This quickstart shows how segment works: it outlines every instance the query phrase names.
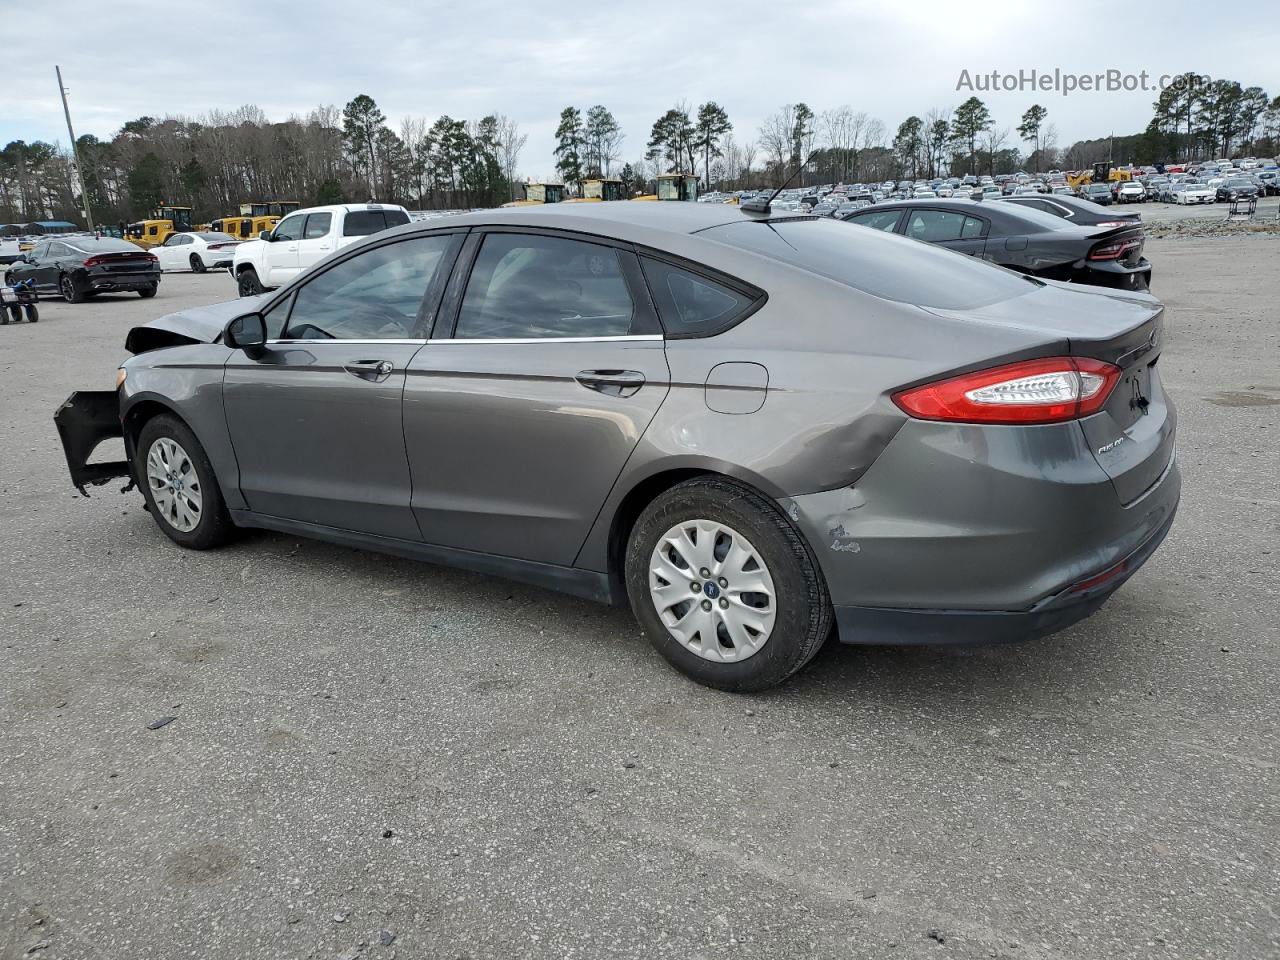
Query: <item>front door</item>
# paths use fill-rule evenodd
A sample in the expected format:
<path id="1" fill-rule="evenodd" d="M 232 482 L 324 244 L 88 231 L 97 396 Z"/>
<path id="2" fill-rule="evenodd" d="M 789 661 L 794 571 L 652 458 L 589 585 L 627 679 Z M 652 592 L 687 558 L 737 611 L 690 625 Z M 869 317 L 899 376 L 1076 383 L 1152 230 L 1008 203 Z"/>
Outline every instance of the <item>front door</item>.
<path id="1" fill-rule="evenodd" d="M 411 362 L 405 392 L 405 432 L 413 478 L 413 508 L 428 543 L 560 565 L 571 564 L 622 468 L 668 392 L 670 380 L 662 337 L 631 250 L 559 235 L 495 231 L 484 234 L 467 285 L 449 298 L 457 302 L 454 335 L 445 310 L 431 341 Z"/>
<path id="2" fill-rule="evenodd" d="M 299 244 L 304 231 L 305 215 L 299 214 L 287 218 L 278 224 L 273 231 L 264 253 L 264 261 L 267 267 L 266 276 L 260 278 L 266 287 L 279 287 L 289 282 L 300 272 L 299 263 Z"/>
<path id="3" fill-rule="evenodd" d="M 269 344 L 266 352 L 255 360 L 238 351 L 226 362 L 223 403 L 239 470 L 239 486 L 250 510 L 256 513 L 398 539 L 421 539 L 410 505 L 411 478 L 405 448 L 401 410 L 406 368 L 424 343 L 425 312 L 436 284 L 446 275 L 458 242 L 456 234 L 431 234 L 366 248 L 314 275 L 267 312 Z"/>

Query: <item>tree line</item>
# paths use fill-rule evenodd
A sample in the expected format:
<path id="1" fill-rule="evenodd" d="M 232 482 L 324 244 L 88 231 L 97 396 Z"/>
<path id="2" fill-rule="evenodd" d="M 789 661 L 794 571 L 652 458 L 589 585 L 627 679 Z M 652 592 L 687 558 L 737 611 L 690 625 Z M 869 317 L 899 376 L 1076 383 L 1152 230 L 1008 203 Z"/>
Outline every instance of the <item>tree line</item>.
<path id="1" fill-rule="evenodd" d="M 625 134 L 606 105 L 566 106 L 559 115 L 552 160 L 557 177 L 573 192 L 591 177 L 620 177 L 632 194 L 652 191 L 655 176 L 668 172 L 697 173 L 704 189 L 731 190 L 776 185 L 795 171 L 797 185 L 1053 169 L 1082 169 L 1099 160 L 1127 163 L 1190 161 L 1247 153 L 1270 157 L 1280 151 L 1280 97 L 1271 98 L 1260 87 L 1188 73 L 1159 94 L 1148 126 L 1139 133 L 1083 140 L 1061 149 L 1046 107 L 1032 103 L 1014 128 L 998 126 L 985 102 L 973 96 L 952 109 L 935 108 L 888 128 L 880 119 L 846 105 L 815 112 L 807 103 L 786 104 L 768 116 L 753 134 L 739 138 L 727 112 L 719 103 L 676 104 L 655 119 L 643 146 L 624 161 Z M 408 117 L 394 130 L 373 99 L 361 93 L 340 109 L 329 105 L 274 123 L 255 105 L 196 117 L 139 118 L 127 123 L 108 141 L 87 134 L 76 141 L 87 197 L 99 223 L 139 220 L 161 202 L 190 205 L 198 222 L 235 212 L 242 201 L 295 200 L 305 205 L 375 199 L 420 209 L 488 206 L 519 198 L 519 162 L 528 137 L 515 122 L 495 112 L 478 120 Z M 15 141 L 0 149 L 0 222 L 22 223 L 40 219 L 81 220 L 78 189 L 69 155 L 55 144 Z"/>

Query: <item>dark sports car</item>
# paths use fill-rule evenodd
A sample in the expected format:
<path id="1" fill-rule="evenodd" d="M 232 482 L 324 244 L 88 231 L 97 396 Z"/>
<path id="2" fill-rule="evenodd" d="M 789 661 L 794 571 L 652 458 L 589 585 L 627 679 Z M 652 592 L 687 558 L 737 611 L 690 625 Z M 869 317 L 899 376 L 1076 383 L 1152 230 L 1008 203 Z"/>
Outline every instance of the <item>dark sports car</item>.
<path id="1" fill-rule="evenodd" d="M 1221 202 L 1228 202 L 1237 200 L 1255 198 L 1259 196 L 1258 184 L 1246 177 L 1232 177 L 1227 179 L 1216 188 L 1217 200 Z"/>
<path id="2" fill-rule="evenodd" d="M 1077 225 L 1098 226 L 1118 226 L 1141 223 L 1141 214 L 1101 209 L 1099 204 L 1068 195 L 1057 194 L 1049 196 L 1017 196 L 996 198 L 1002 203 L 1012 204 L 1024 208 L 1034 209 L 1057 216 Z"/>
<path id="3" fill-rule="evenodd" d="M 156 257 L 131 243 L 120 239 L 77 237 L 44 239 L 7 270 L 6 279 L 10 284 L 33 278 L 41 293 L 59 293 L 68 303 L 79 303 L 92 296 L 106 292 L 135 291 L 145 298 L 155 296 L 160 280 L 161 270 Z"/>
<path id="4" fill-rule="evenodd" d="M 845 217 L 851 223 L 904 235 L 999 264 L 1018 272 L 1044 278 L 1135 290 L 1148 290 L 1152 266 L 1142 255 L 1145 234 L 1139 223 L 1116 226 L 1082 226 L 1058 216 L 1007 202 L 979 202 L 952 199 L 907 201 L 885 204 Z"/>

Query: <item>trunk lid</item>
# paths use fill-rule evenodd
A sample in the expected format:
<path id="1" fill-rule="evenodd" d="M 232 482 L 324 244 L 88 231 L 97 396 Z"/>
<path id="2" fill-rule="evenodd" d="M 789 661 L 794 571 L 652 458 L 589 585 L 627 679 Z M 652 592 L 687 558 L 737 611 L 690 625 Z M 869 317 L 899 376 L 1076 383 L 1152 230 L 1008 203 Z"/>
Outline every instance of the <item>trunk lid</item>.
<path id="1" fill-rule="evenodd" d="M 1176 414 L 1162 387 L 1157 365 L 1163 346 L 1163 305 L 1148 293 L 1078 286 L 1058 281 L 1044 281 L 1045 287 L 1031 295 L 1007 300 L 965 313 L 933 310 L 945 316 L 1038 331 L 1046 337 L 1042 355 L 1065 354 L 1099 359 L 1116 365 L 1123 373 L 1102 410 L 1078 422 L 1099 465 L 1111 479 L 1119 500 L 1126 505 L 1136 501 L 1166 473 L 1173 455 Z M 1123 234 L 1123 229 L 1106 233 Z"/>

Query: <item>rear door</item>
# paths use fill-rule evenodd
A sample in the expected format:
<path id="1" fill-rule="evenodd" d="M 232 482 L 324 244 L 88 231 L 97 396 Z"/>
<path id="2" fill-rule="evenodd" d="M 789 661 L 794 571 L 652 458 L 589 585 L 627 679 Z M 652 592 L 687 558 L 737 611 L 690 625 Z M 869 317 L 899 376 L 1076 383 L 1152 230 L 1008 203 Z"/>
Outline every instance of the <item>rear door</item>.
<path id="1" fill-rule="evenodd" d="M 402 404 L 406 368 L 425 342 L 425 326 L 460 243 L 459 233 L 435 233 L 374 245 L 319 271 L 268 311 L 268 349 L 255 358 L 237 350 L 225 364 L 224 409 L 239 469 L 239 486 L 252 512 L 397 539 L 420 540 L 418 528 L 410 508 L 411 477 L 405 449 Z"/>
<path id="2" fill-rule="evenodd" d="M 619 473 L 668 392 L 669 376 L 662 335 L 633 251 L 609 241 L 554 232 L 495 229 L 472 234 L 431 341 L 411 362 L 405 389 L 405 435 L 413 478 L 413 511 L 428 543 L 566 566 L 571 564 Z"/>
<path id="3" fill-rule="evenodd" d="M 299 242 L 299 270 L 305 270 L 321 260 L 336 249 L 332 232 L 334 213 L 326 212 L 307 213 L 302 236 Z"/>

